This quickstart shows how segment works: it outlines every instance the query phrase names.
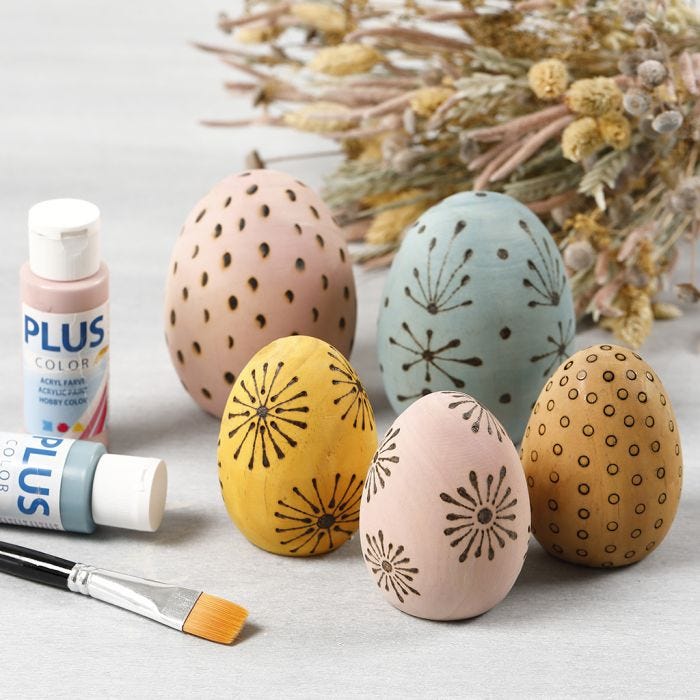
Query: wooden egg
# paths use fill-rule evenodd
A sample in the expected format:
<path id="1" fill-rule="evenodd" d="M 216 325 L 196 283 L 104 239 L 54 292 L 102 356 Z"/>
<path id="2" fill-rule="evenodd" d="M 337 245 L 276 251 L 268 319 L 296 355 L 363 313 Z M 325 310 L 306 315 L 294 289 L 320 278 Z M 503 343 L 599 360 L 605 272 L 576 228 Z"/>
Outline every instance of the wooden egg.
<path id="1" fill-rule="evenodd" d="M 218 451 L 219 476 L 222 493 L 230 517 L 252 543 L 272 553 L 295 556 L 322 554 L 338 547 L 357 531 L 364 478 L 377 445 L 374 417 L 367 395 L 355 371 L 337 349 L 322 340 L 304 336 L 293 336 L 276 340 L 257 352 L 240 374 L 230 393 L 222 419 Z"/>
<path id="2" fill-rule="evenodd" d="M 327 206 L 315 192 L 287 174 L 271 170 L 253 170 L 226 177 L 193 207 L 173 248 L 166 287 L 165 316 L 166 339 L 174 367 L 186 390 L 203 409 L 219 417 L 236 377 L 254 353 L 274 339 L 295 334 L 318 336 L 338 347 L 343 354 L 350 354 L 355 330 L 356 300 L 352 266 L 345 241 Z"/>
<path id="3" fill-rule="evenodd" d="M 530 522 L 529 503 L 525 479 L 515 446 L 492 413 L 472 397 L 459 392 L 435 392 L 416 400 L 395 420 L 383 439 L 367 476 L 361 508 L 361 544 L 368 572 L 387 601 L 404 612 L 427 619 L 450 620 L 474 617 L 492 608 L 506 596 L 520 572 L 528 546 Z"/>
<path id="4" fill-rule="evenodd" d="M 562 559 L 579 564 L 598 567 L 624 566 L 641 560 L 659 545 L 670 529 L 678 506 L 682 480 L 682 462 L 680 436 L 671 404 L 659 378 L 637 353 L 619 346 L 603 344 L 580 351 L 562 364 L 544 387 L 533 409 L 522 444 L 521 455 L 527 478 L 532 509 L 533 534 L 547 551 Z"/>
<path id="5" fill-rule="evenodd" d="M 392 406 L 398 413 L 418 398 L 436 390 L 465 390 L 495 413 L 515 442 L 521 440 L 533 402 L 556 366 L 571 353 L 576 325 L 571 290 L 557 246 L 543 223 L 525 205 L 506 195 L 490 192 L 461 192 L 448 197 L 428 210 L 408 229 L 386 279 L 377 330 L 378 355 L 385 391 Z"/>

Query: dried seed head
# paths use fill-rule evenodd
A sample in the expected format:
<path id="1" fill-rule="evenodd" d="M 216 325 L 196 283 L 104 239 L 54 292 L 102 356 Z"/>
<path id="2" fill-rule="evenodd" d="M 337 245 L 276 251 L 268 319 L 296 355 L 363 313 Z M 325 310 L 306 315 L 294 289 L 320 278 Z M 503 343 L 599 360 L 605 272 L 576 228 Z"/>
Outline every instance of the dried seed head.
<path id="1" fill-rule="evenodd" d="M 671 133 L 677 130 L 683 123 L 683 118 L 680 112 L 673 110 L 667 110 L 657 115 L 653 120 L 651 124 L 653 130 L 658 133 L 663 134 Z"/>
<path id="2" fill-rule="evenodd" d="M 437 87 L 427 87 L 421 88 L 414 92 L 410 100 L 410 107 L 417 116 L 426 118 L 432 115 L 442 103 L 454 94 L 453 90 L 449 88 L 436 86 Z"/>
<path id="3" fill-rule="evenodd" d="M 239 28 L 235 34 L 234 38 L 237 42 L 245 44 L 256 44 L 268 42 L 278 37 L 282 30 L 276 26 L 261 24 L 256 25 L 249 25 Z"/>
<path id="4" fill-rule="evenodd" d="M 640 116 L 648 113 L 651 106 L 651 101 L 648 94 L 641 90 L 635 88 L 631 88 L 623 95 L 623 106 L 626 112 L 634 116 Z"/>
<path id="5" fill-rule="evenodd" d="M 342 76 L 367 72 L 378 63 L 383 60 L 383 55 L 372 47 L 357 43 L 352 43 L 328 47 L 320 49 L 308 64 L 309 68 L 317 72 L 335 76 Z"/>
<path id="6" fill-rule="evenodd" d="M 668 72 L 665 66 L 659 60 L 649 59 L 640 63 L 637 69 L 637 75 L 642 85 L 647 88 L 653 88 L 664 82 L 668 76 Z"/>
<path id="7" fill-rule="evenodd" d="M 535 63 L 530 69 L 528 73 L 528 79 L 530 87 L 537 97 L 544 100 L 556 100 L 565 92 L 569 82 L 569 77 L 567 69 L 564 63 L 557 59 L 547 59 Z"/>
<path id="8" fill-rule="evenodd" d="M 683 314 L 680 308 L 673 303 L 657 302 L 652 304 L 652 308 L 655 320 L 669 320 L 681 317 Z"/>
<path id="9" fill-rule="evenodd" d="M 409 149 L 404 149 L 396 153 L 391 160 L 391 166 L 394 171 L 398 173 L 408 173 L 420 162 L 421 154 L 417 151 Z"/>
<path id="10" fill-rule="evenodd" d="M 632 77 L 636 77 L 638 66 L 644 61 L 650 59 L 660 60 L 662 57 L 658 51 L 647 49 L 636 49 L 634 50 L 626 51 L 622 56 L 618 62 L 618 68 L 622 74 Z"/>
<path id="11" fill-rule="evenodd" d="M 441 84 L 443 77 L 443 73 L 439 68 L 429 67 L 420 73 L 420 78 L 423 83 L 428 86 L 437 86 Z"/>
<path id="12" fill-rule="evenodd" d="M 346 31 L 347 25 L 345 15 L 340 11 L 327 4 L 319 2 L 302 2 L 292 5 L 290 10 L 291 14 L 303 24 L 325 33 L 336 34 L 341 34 Z"/>
<path id="13" fill-rule="evenodd" d="M 637 45 L 643 48 L 650 48 L 658 45 L 658 36 L 652 26 L 645 22 L 638 24 L 634 31 L 634 34 Z"/>
<path id="14" fill-rule="evenodd" d="M 674 209 L 680 213 L 687 213 L 696 215 L 700 215 L 700 177 L 691 177 L 682 181 L 671 196 L 671 204 Z"/>
<path id="15" fill-rule="evenodd" d="M 408 146 L 408 139 L 406 134 L 401 131 L 395 131 L 384 138 L 381 143 L 381 149 L 382 159 L 386 162 L 390 162 L 397 154 Z"/>
<path id="16" fill-rule="evenodd" d="M 608 208 L 608 214 L 610 222 L 613 227 L 617 227 L 623 225 L 627 225 L 633 212 L 634 201 L 632 197 L 628 195 L 620 195 L 613 198 Z"/>
<path id="17" fill-rule="evenodd" d="M 596 258 L 596 253 L 590 242 L 586 240 L 578 240 L 569 244 L 564 251 L 564 261 L 567 267 L 575 272 L 588 269 L 594 265 Z"/>
<path id="18" fill-rule="evenodd" d="M 642 0 L 623 0 L 620 6 L 620 14 L 623 16 L 624 20 L 632 24 L 638 24 L 646 18 L 646 3 Z"/>
<path id="19" fill-rule="evenodd" d="M 562 135 L 562 150 L 564 157 L 574 162 L 578 162 L 591 155 L 603 145 L 603 139 L 597 124 L 596 120 L 591 117 L 581 117 L 567 126 Z"/>
<path id="20" fill-rule="evenodd" d="M 468 133 L 462 132 L 459 137 L 459 146 L 458 157 L 460 161 L 465 164 L 469 164 L 472 160 L 478 156 L 480 151 L 478 144 Z"/>
<path id="21" fill-rule="evenodd" d="M 622 105 L 622 92 L 613 79 L 604 77 L 578 80 L 571 85 L 566 93 L 566 102 L 570 109 L 579 114 L 589 116 L 601 116 L 610 112 L 619 110 Z"/>
<path id="22" fill-rule="evenodd" d="M 598 121 L 598 127 L 605 143 L 613 147 L 617 150 L 624 150 L 629 146 L 631 135 L 631 126 L 629 121 L 624 115 L 619 112 L 612 112 L 601 117 Z"/>
<path id="23" fill-rule="evenodd" d="M 302 131 L 319 132 L 317 133 L 340 131 L 349 127 L 350 123 L 346 115 L 350 111 L 346 106 L 336 103 L 319 101 L 312 103 L 308 103 L 297 109 L 286 113 L 283 118 L 283 124 Z"/>
<path id="24" fill-rule="evenodd" d="M 409 134 L 415 134 L 417 125 L 416 124 L 416 115 L 411 107 L 407 107 L 402 114 L 402 122 L 404 130 Z"/>
<path id="25" fill-rule="evenodd" d="M 404 230 L 423 213 L 430 203 L 425 200 L 420 200 L 416 202 L 409 201 L 420 197 L 424 192 L 416 187 L 386 198 L 380 203 L 397 205 L 375 214 L 365 239 L 371 244 L 386 244 L 396 242 L 401 236 Z M 403 205 L 399 204 L 404 201 L 408 203 Z"/>

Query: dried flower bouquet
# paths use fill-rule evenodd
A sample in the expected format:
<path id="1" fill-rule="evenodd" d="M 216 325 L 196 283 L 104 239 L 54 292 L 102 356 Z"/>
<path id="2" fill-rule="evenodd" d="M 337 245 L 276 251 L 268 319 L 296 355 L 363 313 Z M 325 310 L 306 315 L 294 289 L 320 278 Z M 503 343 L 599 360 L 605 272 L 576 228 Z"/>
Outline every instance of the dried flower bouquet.
<path id="1" fill-rule="evenodd" d="M 200 46 L 248 76 L 249 80 L 226 83 L 230 91 L 250 93 L 262 114 L 254 120 L 207 122 L 220 127 L 260 123 L 319 133 L 339 143 L 345 161 L 328 177 L 324 195 L 351 237 L 369 243 L 361 257 L 367 265 L 389 262 L 406 226 L 428 207 L 455 191 L 488 188 L 515 196 L 542 217 L 558 241 L 568 268 L 579 315 L 589 314 L 631 346 L 641 345 L 656 318 L 673 318 L 681 313 L 677 305 L 655 302 L 678 255 L 678 242 L 689 236 L 693 252 L 700 225 L 700 17 L 680 0 L 477 0 L 298 2 L 248 2 L 243 17 L 221 16 L 219 26 L 235 40 L 227 47 Z M 700 295 L 693 278 L 676 289 L 682 298 L 696 302 Z M 265 165 L 257 151 L 251 157 L 257 165 Z"/>

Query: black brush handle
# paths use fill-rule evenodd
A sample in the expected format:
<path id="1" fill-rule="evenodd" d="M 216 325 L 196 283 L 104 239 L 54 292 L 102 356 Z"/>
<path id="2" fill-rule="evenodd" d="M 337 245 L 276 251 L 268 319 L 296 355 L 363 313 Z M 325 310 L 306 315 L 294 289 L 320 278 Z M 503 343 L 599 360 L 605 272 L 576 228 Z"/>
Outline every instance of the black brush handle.
<path id="1" fill-rule="evenodd" d="M 0 571 L 17 577 L 63 589 L 67 589 L 68 578 L 76 562 L 74 562 L 24 547 L 0 541 Z"/>

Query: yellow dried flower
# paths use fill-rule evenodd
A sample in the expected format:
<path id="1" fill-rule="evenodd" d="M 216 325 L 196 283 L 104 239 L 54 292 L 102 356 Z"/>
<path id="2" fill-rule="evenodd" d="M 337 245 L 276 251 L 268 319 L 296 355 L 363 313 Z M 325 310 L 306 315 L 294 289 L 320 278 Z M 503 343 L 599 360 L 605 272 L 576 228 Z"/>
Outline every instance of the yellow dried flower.
<path id="1" fill-rule="evenodd" d="M 382 144 L 383 138 L 379 136 L 377 137 L 370 137 L 361 141 L 361 150 L 358 155 L 357 158 L 362 161 L 373 161 L 382 162 Z"/>
<path id="2" fill-rule="evenodd" d="M 611 112 L 601 117 L 598 121 L 598 127 L 605 143 L 613 147 L 617 150 L 623 150 L 629 147 L 631 135 L 631 125 L 628 119 L 620 112 Z"/>
<path id="3" fill-rule="evenodd" d="M 569 77 L 567 69 L 565 65 L 561 60 L 555 59 L 545 59 L 534 64 L 530 69 L 528 73 L 528 79 L 530 87 L 537 97 L 544 100 L 555 100 L 562 96 L 566 90 L 569 81 Z"/>
<path id="4" fill-rule="evenodd" d="M 659 302 L 652 304 L 652 307 L 654 318 L 658 320 L 666 320 L 679 318 L 683 315 L 681 309 L 674 304 L 670 303 Z"/>
<path id="5" fill-rule="evenodd" d="M 343 44 L 336 46 L 324 48 L 318 51 L 314 58 L 309 62 L 309 66 L 312 70 L 329 75 L 340 76 L 367 72 L 375 65 L 383 60 L 383 55 L 373 48 L 359 43 Z"/>
<path id="6" fill-rule="evenodd" d="M 375 216 L 365 238 L 369 243 L 378 244 L 385 244 L 397 241 L 407 226 L 417 219 L 431 204 L 425 200 L 421 200 L 417 202 L 384 210 Z M 422 194 L 422 190 L 413 188 L 399 193 L 388 194 L 381 197 L 377 197 L 372 200 L 373 206 L 379 206 L 411 200 Z"/>
<path id="7" fill-rule="evenodd" d="M 654 258 L 654 247 L 649 239 L 644 239 L 638 244 L 637 261 L 637 267 L 649 277 L 655 277 L 658 273 L 657 267 Z"/>
<path id="8" fill-rule="evenodd" d="M 565 221 L 563 228 L 566 232 L 572 230 L 576 232 L 580 238 L 589 240 L 595 249 L 599 251 L 607 249 L 611 242 L 611 238 L 609 230 L 598 222 L 600 212 L 597 211 L 590 215 L 578 213 L 571 218 Z"/>
<path id="9" fill-rule="evenodd" d="M 283 123 L 287 126 L 303 131 L 318 132 L 318 133 L 340 131 L 348 128 L 350 124 L 347 118 L 342 117 L 350 111 L 348 107 L 336 103 L 319 101 L 307 104 L 296 110 L 286 113 L 283 118 Z M 328 118 L 328 115 L 337 115 L 337 118 Z"/>
<path id="10" fill-rule="evenodd" d="M 607 318 L 600 322 L 602 326 L 613 331 L 616 336 L 626 344 L 633 348 L 639 348 L 651 331 L 654 315 L 651 301 L 647 291 L 627 284 L 621 291 L 619 298 L 624 315 L 618 318 Z"/>
<path id="11" fill-rule="evenodd" d="M 566 103 L 572 111 L 582 115 L 591 116 L 601 116 L 610 112 L 619 111 L 622 106 L 623 94 L 613 79 L 604 77 L 578 80 L 571 85 L 566 93 Z"/>
<path id="12" fill-rule="evenodd" d="M 455 93 L 451 88 L 435 86 L 436 87 L 425 87 L 421 88 L 414 93 L 410 100 L 410 104 L 411 108 L 416 115 L 422 117 L 429 117 L 435 112 L 442 103 Z"/>
<path id="13" fill-rule="evenodd" d="M 264 43 L 272 40 L 281 34 L 281 30 L 278 26 L 262 25 L 248 25 L 240 28 L 236 33 L 234 38 L 238 42 L 244 44 L 251 44 Z"/>
<path id="14" fill-rule="evenodd" d="M 298 19 L 304 24 L 312 27 L 325 33 L 334 34 L 341 34 L 345 32 L 347 28 L 347 22 L 344 14 L 338 10 L 324 3 L 312 2 L 304 2 L 293 4 L 290 10 L 292 15 Z"/>
<path id="15" fill-rule="evenodd" d="M 591 155 L 602 146 L 604 142 L 596 120 L 591 117 L 581 117 L 567 126 L 562 135 L 561 145 L 564 157 L 574 162 L 579 162 L 588 156 Z"/>

